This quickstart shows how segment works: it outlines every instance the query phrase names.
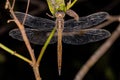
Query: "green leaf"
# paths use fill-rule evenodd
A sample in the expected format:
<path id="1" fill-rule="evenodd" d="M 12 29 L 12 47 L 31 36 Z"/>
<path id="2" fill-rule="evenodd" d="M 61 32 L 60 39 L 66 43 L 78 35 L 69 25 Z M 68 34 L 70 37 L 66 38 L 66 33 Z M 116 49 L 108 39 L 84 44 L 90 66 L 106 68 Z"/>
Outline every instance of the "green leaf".
<path id="1" fill-rule="evenodd" d="M 65 4 L 64 0 L 47 0 L 47 1 L 49 8 L 49 9 L 53 16 L 57 11 L 62 10 L 60 11 L 65 11 Z"/>
<path id="2" fill-rule="evenodd" d="M 70 9 L 77 1 L 78 0 L 74 0 L 72 3 L 71 0 L 67 3 L 67 7 L 65 4 L 64 0 L 47 0 L 47 2 L 49 9 L 53 16 L 54 16 L 54 14 L 58 11 L 62 11 L 66 12 L 66 10 Z"/>

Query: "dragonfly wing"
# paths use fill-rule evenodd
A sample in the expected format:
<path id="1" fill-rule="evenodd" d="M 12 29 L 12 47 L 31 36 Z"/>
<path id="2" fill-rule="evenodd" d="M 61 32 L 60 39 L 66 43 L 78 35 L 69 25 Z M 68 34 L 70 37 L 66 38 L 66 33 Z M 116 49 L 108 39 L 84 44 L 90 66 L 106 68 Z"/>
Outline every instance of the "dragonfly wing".
<path id="1" fill-rule="evenodd" d="M 47 39 L 48 37 L 48 35 L 47 34 L 51 32 L 49 31 L 39 30 L 35 29 L 25 28 L 28 38 L 31 43 L 39 45 L 43 45 Z M 22 41 L 23 41 L 23 39 L 19 30 L 20 29 L 14 29 L 10 31 L 9 34 L 12 38 Z M 50 43 L 51 44 L 55 43 L 57 40 L 57 38 L 55 37 L 53 37 Z"/>
<path id="2" fill-rule="evenodd" d="M 78 30 L 83 29 L 89 28 L 96 25 L 97 25 L 106 20 L 107 20 L 107 19 L 109 15 L 107 12 L 96 12 L 98 13 L 94 13 L 85 17 L 80 17 L 79 21 L 77 21 L 73 19 L 71 19 L 67 21 L 65 21 L 65 22 L 64 26 L 65 24 L 64 31 L 70 31 L 76 29 L 76 30 L 80 29 Z"/>
<path id="3" fill-rule="evenodd" d="M 35 29 L 45 30 L 45 29 L 49 30 L 47 29 L 53 29 L 53 28 L 55 25 L 54 21 L 47 19 L 39 17 L 35 17 L 31 15 L 27 14 L 27 15 L 24 25 L 31 27 Z M 22 23 L 24 19 L 25 13 L 19 12 L 15 12 L 15 14 L 21 23 Z"/>
<path id="4" fill-rule="evenodd" d="M 108 31 L 104 29 L 88 29 L 84 32 L 85 31 L 82 32 L 78 31 L 80 32 L 76 32 L 72 35 L 71 33 L 68 37 L 67 35 L 65 36 L 63 36 L 63 42 L 68 44 L 77 45 L 81 45 L 92 42 L 95 42 L 109 37 L 110 35 L 109 31 Z M 64 33 L 62 34 L 64 35 Z"/>

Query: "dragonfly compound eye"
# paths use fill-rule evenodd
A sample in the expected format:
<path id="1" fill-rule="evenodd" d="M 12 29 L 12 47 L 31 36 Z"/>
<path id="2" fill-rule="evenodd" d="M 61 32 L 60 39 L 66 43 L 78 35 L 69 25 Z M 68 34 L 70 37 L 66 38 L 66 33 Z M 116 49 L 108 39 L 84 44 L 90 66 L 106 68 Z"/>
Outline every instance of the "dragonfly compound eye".
<path id="1" fill-rule="evenodd" d="M 55 13 L 55 17 L 57 18 L 61 18 L 59 17 L 64 18 L 65 14 L 63 11 L 59 11 Z"/>

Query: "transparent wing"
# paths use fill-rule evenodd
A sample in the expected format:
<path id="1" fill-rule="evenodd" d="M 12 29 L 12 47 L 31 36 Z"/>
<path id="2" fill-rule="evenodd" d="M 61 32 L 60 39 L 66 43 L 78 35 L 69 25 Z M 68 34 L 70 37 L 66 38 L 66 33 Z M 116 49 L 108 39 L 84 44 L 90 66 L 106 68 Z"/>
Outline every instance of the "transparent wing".
<path id="1" fill-rule="evenodd" d="M 54 21 L 48 19 L 37 17 L 35 17 L 31 15 L 27 14 L 26 20 L 24 25 L 31 27 L 35 29 L 45 30 L 46 28 L 46 30 L 50 29 L 54 29 L 53 28 L 55 25 Z M 25 15 L 25 13 L 19 12 L 15 12 L 15 14 L 21 23 L 22 23 Z"/>
<path id="2" fill-rule="evenodd" d="M 102 29 L 88 29 L 84 32 L 83 30 L 83 32 L 81 31 L 73 33 L 72 31 L 73 34 L 70 34 L 70 32 L 67 32 L 69 33 L 65 32 L 64 31 L 63 36 L 63 42 L 68 44 L 77 45 L 81 45 L 92 42 L 95 42 L 109 37 L 110 35 L 109 31 Z M 66 34 L 64 37 L 64 33 L 67 33 L 67 36 Z"/>
<path id="3" fill-rule="evenodd" d="M 106 12 L 98 12 L 93 14 L 92 14 L 85 17 L 80 17 L 79 21 L 77 21 L 73 19 L 72 19 L 65 21 L 65 22 L 64 26 L 65 24 L 64 31 L 71 31 L 75 29 L 78 30 L 92 27 L 93 26 L 97 25 L 106 20 L 108 19 L 106 18 L 110 15 Z"/>
<path id="4" fill-rule="evenodd" d="M 43 45 L 47 39 L 48 37 L 48 35 L 47 34 L 51 32 L 49 31 L 39 30 L 35 29 L 25 28 L 29 41 L 34 44 Z M 14 29 L 10 31 L 9 34 L 12 38 L 22 41 L 23 41 L 23 39 L 19 30 L 20 29 Z M 55 43 L 57 40 L 57 38 L 55 37 L 53 37 L 50 43 L 51 44 Z"/>

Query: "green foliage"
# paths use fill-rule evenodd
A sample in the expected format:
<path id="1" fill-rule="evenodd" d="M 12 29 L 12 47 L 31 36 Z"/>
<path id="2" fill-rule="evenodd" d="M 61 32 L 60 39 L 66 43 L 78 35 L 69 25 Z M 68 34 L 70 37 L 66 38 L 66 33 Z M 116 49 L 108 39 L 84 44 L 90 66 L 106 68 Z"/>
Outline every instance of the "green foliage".
<path id="1" fill-rule="evenodd" d="M 65 0 L 47 0 L 47 4 L 48 2 L 49 9 L 53 16 L 57 11 L 62 11 L 66 12 L 66 10 L 70 9 L 76 2 L 78 0 L 74 0 L 72 3 L 71 0 L 67 3 L 67 6 L 64 1 Z"/>

